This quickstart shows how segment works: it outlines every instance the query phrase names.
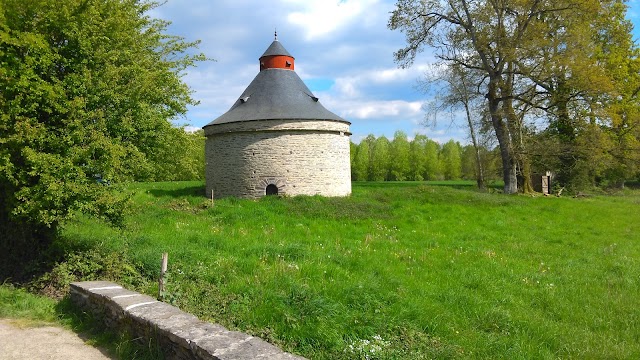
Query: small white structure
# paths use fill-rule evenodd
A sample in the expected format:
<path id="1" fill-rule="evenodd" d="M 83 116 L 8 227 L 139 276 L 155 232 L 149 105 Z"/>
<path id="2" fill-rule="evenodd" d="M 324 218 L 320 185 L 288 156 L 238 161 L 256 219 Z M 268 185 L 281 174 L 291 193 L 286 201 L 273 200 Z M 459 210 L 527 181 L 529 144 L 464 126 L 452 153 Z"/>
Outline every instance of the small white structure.
<path id="1" fill-rule="evenodd" d="M 206 168 L 205 172 L 207 196 L 218 198 L 232 196 L 246 198 L 256 198 L 272 194 L 295 195 L 348 196 L 351 192 L 349 122 L 324 108 L 294 71 L 294 59 L 276 39 L 260 58 L 260 72 L 234 104 L 230 110 L 204 127 L 206 139 L 205 152 Z"/>

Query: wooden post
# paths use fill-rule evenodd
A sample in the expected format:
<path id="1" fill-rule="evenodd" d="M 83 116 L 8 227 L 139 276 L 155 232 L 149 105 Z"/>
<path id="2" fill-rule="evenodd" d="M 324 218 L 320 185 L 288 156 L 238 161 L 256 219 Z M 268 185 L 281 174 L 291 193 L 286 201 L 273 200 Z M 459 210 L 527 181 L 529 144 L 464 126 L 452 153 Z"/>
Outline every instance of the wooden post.
<path id="1" fill-rule="evenodd" d="M 211 190 L 211 204 L 213 207 L 214 203 L 214 192 L 215 191 Z"/>
<path id="2" fill-rule="evenodd" d="M 159 292 L 158 299 L 162 300 L 165 290 L 165 274 L 167 270 L 168 260 L 168 252 L 167 254 L 166 252 L 162 254 L 161 269 L 159 280 Z"/>

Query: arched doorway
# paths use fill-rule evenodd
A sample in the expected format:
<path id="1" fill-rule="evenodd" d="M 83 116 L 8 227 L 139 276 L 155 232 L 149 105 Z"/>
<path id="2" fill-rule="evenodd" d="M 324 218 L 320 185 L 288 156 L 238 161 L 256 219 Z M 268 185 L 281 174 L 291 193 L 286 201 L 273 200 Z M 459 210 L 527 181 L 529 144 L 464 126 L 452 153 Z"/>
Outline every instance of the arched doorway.
<path id="1" fill-rule="evenodd" d="M 267 196 L 272 195 L 278 195 L 278 187 L 274 184 L 268 184 L 265 191 Z"/>

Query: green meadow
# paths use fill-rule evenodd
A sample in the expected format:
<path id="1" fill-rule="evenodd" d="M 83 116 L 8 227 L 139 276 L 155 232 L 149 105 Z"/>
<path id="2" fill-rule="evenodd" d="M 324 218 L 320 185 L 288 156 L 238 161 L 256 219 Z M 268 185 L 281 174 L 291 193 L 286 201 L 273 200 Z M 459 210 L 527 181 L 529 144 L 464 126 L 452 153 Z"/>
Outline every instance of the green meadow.
<path id="1" fill-rule="evenodd" d="M 114 278 L 150 294 L 157 295 L 157 276 L 163 251 L 169 254 L 168 289 L 164 299 L 203 319 L 264 338 L 286 350 L 313 359 L 542 358 L 596 358 L 621 359 L 640 358 L 640 190 L 584 197 L 537 197 L 478 192 L 470 183 L 354 183 L 351 198 L 297 197 L 267 197 L 257 201 L 233 199 L 212 200 L 205 198 L 202 182 L 132 183 L 121 190 L 130 193 L 133 205 L 123 228 L 117 229 L 83 216 L 67 224 L 54 246 L 62 251 L 92 251 L 102 254 L 118 254 L 130 264 Z"/>

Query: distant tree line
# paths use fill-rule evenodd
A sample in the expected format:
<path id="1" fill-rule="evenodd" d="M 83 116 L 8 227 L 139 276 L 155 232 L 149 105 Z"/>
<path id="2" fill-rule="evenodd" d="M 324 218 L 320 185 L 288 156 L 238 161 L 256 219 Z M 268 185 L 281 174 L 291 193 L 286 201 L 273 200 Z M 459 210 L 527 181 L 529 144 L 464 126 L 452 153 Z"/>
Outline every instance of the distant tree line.
<path id="1" fill-rule="evenodd" d="M 471 145 L 462 146 L 458 141 L 450 140 L 442 145 L 424 135 L 415 135 L 413 139 L 409 140 L 407 134 L 401 131 L 396 131 L 391 141 L 384 136 L 376 137 L 370 134 L 358 144 L 351 143 L 351 169 L 353 181 L 409 181 L 477 179 L 475 148 Z M 480 152 L 480 158 L 483 163 L 483 168 L 487 169 L 488 179 L 498 179 L 499 156 L 497 152 L 482 148 Z"/>
<path id="2" fill-rule="evenodd" d="M 167 130 L 168 132 L 167 146 L 158 147 L 156 152 L 152 154 L 152 164 L 149 172 L 140 176 L 139 181 L 185 181 L 204 180 L 204 169 L 205 163 L 204 154 L 205 140 L 204 131 L 200 130 L 193 132 L 187 132 L 183 128 L 173 126 Z"/>

